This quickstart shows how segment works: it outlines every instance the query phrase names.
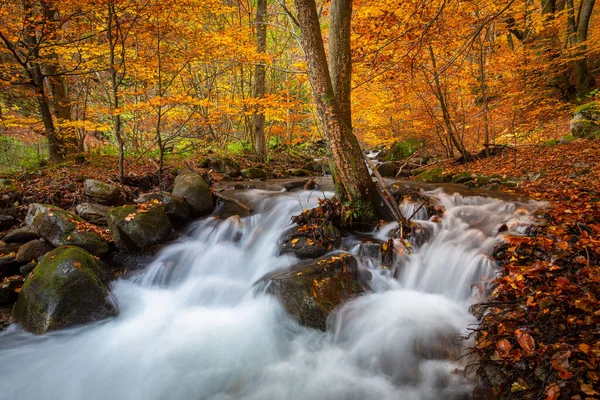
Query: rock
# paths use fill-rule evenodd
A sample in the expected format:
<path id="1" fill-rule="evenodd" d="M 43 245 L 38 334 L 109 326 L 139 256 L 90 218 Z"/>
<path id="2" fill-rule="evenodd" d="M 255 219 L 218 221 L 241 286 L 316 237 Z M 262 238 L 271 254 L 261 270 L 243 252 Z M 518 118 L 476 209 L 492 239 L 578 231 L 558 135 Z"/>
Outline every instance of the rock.
<path id="1" fill-rule="evenodd" d="M 392 161 L 387 161 L 389 162 L 384 162 L 380 164 L 376 167 L 377 171 L 381 174 L 382 177 L 395 177 L 398 170 L 398 167 L 396 163 Z"/>
<path id="2" fill-rule="evenodd" d="M 362 242 L 359 247 L 358 256 L 364 258 L 379 258 L 381 255 L 381 243 L 369 241 L 367 242 Z"/>
<path id="3" fill-rule="evenodd" d="M 169 193 L 165 192 L 154 192 L 150 193 L 141 194 L 135 203 L 150 203 L 154 201 L 160 202 L 164 208 L 167 215 L 172 222 L 183 222 L 187 220 L 190 214 L 190 207 L 184 200 Z"/>
<path id="4" fill-rule="evenodd" d="M 117 205 L 119 198 L 119 187 L 116 185 L 103 182 L 91 179 L 86 179 L 84 182 L 84 191 L 85 195 L 91 198 L 95 201 L 102 204 L 113 205 Z"/>
<path id="5" fill-rule="evenodd" d="M 0 305 L 9 304 L 13 303 L 17 299 L 18 295 L 17 289 L 23 284 L 24 280 L 22 277 L 12 277 L 0 283 Z"/>
<path id="6" fill-rule="evenodd" d="M 76 206 L 76 210 L 79 216 L 85 220 L 94 224 L 101 225 L 106 225 L 106 216 L 110 207 L 105 205 L 94 203 L 83 203 Z"/>
<path id="7" fill-rule="evenodd" d="M 220 173 L 228 175 L 233 178 L 240 176 L 241 172 L 241 165 L 236 161 L 232 159 L 227 157 L 221 158 L 211 158 L 207 160 L 207 166 Z"/>
<path id="8" fill-rule="evenodd" d="M 301 189 L 305 187 L 309 182 L 310 180 L 308 179 L 304 179 L 306 180 L 300 180 L 289 182 L 284 185 L 285 190 L 289 192 L 297 189 Z"/>
<path id="9" fill-rule="evenodd" d="M 314 231 L 303 231 L 301 227 L 295 227 L 285 236 L 282 242 L 280 254 L 292 254 L 301 259 L 318 258 L 340 246 L 341 242 L 341 232 L 331 224 L 327 224 Z"/>
<path id="10" fill-rule="evenodd" d="M 310 175 L 310 171 L 300 168 L 296 169 L 294 169 L 289 172 L 291 176 L 302 177 L 308 176 Z"/>
<path id="11" fill-rule="evenodd" d="M 255 167 L 251 167 L 243 170 L 241 172 L 242 177 L 248 179 L 267 179 L 268 177 L 268 173 L 264 170 L 260 168 Z"/>
<path id="12" fill-rule="evenodd" d="M 208 213 L 212 211 L 214 203 L 213 197 L 211 193 L 208 185 L 200 175 L 190 171 L 185 171 L 180 173 L 175 180 L 174 187 L 172 194 L 178 197 L 182 197 L 189 207 L 191 212 L 196 215 L 200 215 Z"/>
<path id="13" fill-rule="evenodd" d="M 18 262 L 27 263 L 38 259 L 42 257 L 47 253 L 53 250 L 54 246 L 42 239 L 39 239 L 28 242 L 21 246 L 16 254 L 15 260 Z"/>
<path id="14" fill-rule="evenodd" d="M 384 158 L 385 161 L 399 161 L 411 156 L 418 150 L 422 148 L 423 144 L 422 140 L 414 138 L 409 138 L 401 142 L 395 142 L 391 147 L 389 151 Z"/>
<path id="15" fill-rule="evenodd" d="M 145 204 L 141 206 L 130 205 L 112 208 L 107 215 L 107 222 L 116 246 L 122 250 L 131 252 L 147 250 L 150 247 L 160 243 L 167 239 L 170 234 L 172 227 L 164 208 L 161 206 L 153 204 Z"/>
<path id="16" fill-rule="evenodd" d="M 318 159 L 320 160 L 315 159 L 315 160 L 310 161 L 300 168 L 307 171 L 323 174 L 327 174 L 330 173 L 330 168 L 328 163 L 326 160 Z"/>
<path id="17" fill-rule="evenodd" d="M 19 270 L 20 274 L 25 277 L 27 277 L 35 268 L 38 264 L 37 262 L 31 262 L 27 264 L 20 267 Z"/>
<path id="18" fill-rule="evenodd" d="M 51 331 L 88 323 L 113 316 L 118 315 L 118 309 L 102 279 L 102 270 L 88 252 L 78 247 L 65 246 L 56 249 L 46 255 L 35 269 L 34 274 L 25 281 L 12 313 L 12 320 L 26 330 L 36 334 L 41 334 Z"/>
<path id="19" fill-rule="evenodd" d="M 23 226 L 25 227 L 18 228 L 10 232 L 2 238 L 2 241 L 6 243 L 24 243 L 28 242 L 32 240 L 39 239 L 39 235 L 35 232 L 28 226 Z"/>
<path id="20" fill-rule="evenodd" d="M 109 250 L 109 245 L 107 241 L 94 232 L 81 230 L 77 227 L 85 222 L 80 218 L 75 216 L 60 208 L 54 206 L 35 203 L 30 205 L 25 219 L 27 224 L 41 237 L 45 239 L 56 247 L 67 245 L 78 246 L 86 250 L 95 255 L 101 255 L 106 254 Z"/>
<path id="21" fill-rule="evenodd" d="M 430 183 L 444 183 L 443 172 L 441 168 L 433 168 L 433 169 L 423 172 L 420 174 L 416 176 L 416 179 L 423 182 Z"/>
<path id="22" fill-rule="evenodd" d="M 464 171 L 466 172 L 461 172 L 454 175 L 453 176 L 451 181 L 452 183 L 463 184 L 467 182 L 471 181 L 475 178 L 474 177 L 472 173 L 468 171 Z"/>
<path id="23" fill-rule="evenodd" d="M 0 229 L 7 228 L 13 226 L 16 222 L 13 216 L 9 215 L 0 214 Z"/>
<path id="24" fill-rule="evenodd" d="M 9 276 L 15 274 L 21 264 L 16 261 L 16 254 L 21 244 L 7 244 L 0 247 L 0 275 Z"/>
<path id="25" fill-rule="evenodd" d="M 591 102 L 576 109 L 570 123 L 571 134 L 577 138 L 586 138 L 591 139 L 600 137 L 600 104 L 597 102 Z"/>
<path id="26" fill-rule="evenodd" d="M 559 141 L 560 144 L 568 144 L 572 143 L 575 139 L 575 137 L 571 135 L 566 135 L 562 137 L 561 138 Z"/>
<path id="27" fill-rule="evenodd" d="M 351 254 L 340 254 L 333 256 L 322 258 L 313 262 L 300 264 L 291 268 L 271 273 L 260 280 L 257 284 L 257 288 L 266 290 L 269 294 L 276 296 L 286 309 L 301 325 L 325 331 L 329 314 L 339 305 L 364 292 L 364 290 L 359 281 L 358 261 Z"/>

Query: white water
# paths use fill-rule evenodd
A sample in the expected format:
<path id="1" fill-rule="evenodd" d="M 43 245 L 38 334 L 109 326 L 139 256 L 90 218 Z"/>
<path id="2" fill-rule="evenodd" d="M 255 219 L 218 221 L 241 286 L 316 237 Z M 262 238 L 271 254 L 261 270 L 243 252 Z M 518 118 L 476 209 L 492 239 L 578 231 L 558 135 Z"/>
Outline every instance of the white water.
<path id="1" fill-rule="evenodd" d="M 168 247 L 145 271 L 127 280 L 114 282 L 112 289 L 121 309 L 117 318 L 85 327 L 39 336 L 27 334 L 14 327 L 0 334 L 0 398 L 15 400 L 93 400 L 310 399 L 447 399 L 468 397 L 471 388 L 455 369 L 461 365 L 443 358 L 451 349 L 456 359 L 465 345 L 457 341 L 475 321 L 468 308 L 482 293 L 473 285 L 494 275 L 493 265 L 485 256 L 500 239 L 497 228 L 506 223 L 515 233 L 534 222 L 529 213 L 536 207 L 480 198 L 466 198 L 435 193 L 448 210 L 441 223 L 426 222 L 434 235 L 429 242 L 399 265 L 399 280 L 391 279 L 391 273 L 373 269 L 375 292 L 348 302 L 337 314 L 327 334 L 298 326 L 272 297 L 254 294 L 253 283 L 267 272 L 294 264 L 292 256 L 277 256 L 277 240 L 288 225 L 290 216 L 317 203 L 315 193 L 279 194 L 251 191 L 245 201 L 255 201 L 256 214 L 248 218 L 208 219 L 198 222 L 189 238 Z M 363 260 L 365 266 L 378 267 L 378 260 Z M 391 226 L 378 232 L 383 239 Z"/>

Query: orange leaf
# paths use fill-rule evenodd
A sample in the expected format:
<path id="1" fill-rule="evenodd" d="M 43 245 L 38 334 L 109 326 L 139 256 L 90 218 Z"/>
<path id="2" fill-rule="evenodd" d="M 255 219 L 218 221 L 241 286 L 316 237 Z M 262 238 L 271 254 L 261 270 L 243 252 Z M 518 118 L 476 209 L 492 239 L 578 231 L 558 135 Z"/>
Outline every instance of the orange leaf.
<path id="1" fill-rule="evenodd" d="M 502 339 L 497 342 L 496 346 L 498 355 L 504 358 L 508 357 L 512 348 L 512 344 L 506 339 Z"/>
<path id="2" fill-rule="evenodd" d="M 522 349 L 528 352 L 531 352 L 535 350 L 535 341 L 531 335 L 527 332 L 521 329 L 517 329 L 515 332 L 515 338 L 516 336 L 518 342 Z"/>

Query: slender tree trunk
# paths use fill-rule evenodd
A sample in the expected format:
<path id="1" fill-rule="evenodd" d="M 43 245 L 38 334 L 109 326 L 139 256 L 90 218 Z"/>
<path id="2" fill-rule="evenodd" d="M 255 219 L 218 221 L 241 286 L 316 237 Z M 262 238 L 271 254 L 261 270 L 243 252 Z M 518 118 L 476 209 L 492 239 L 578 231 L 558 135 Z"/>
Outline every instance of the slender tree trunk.
<path id="1" fill-rule="evenodd" d="M 579 57 L 575 62 L 575 67 L 577 94 L 579 98 L 583 98 L 588 94 L 594 83 L 594 80 L 589 71 L 587 55 L 587 47 L 586 43 L 588 38 L 589 25 L 595 2 L 595 0 L 581 0 L 584 1 L 578 23 L 576 36 L 578 47 L 578 51 L 577 53 Z"/>
<path id="2" fill-rule="evenodd" d="M 108 2 L 108 28 L 107 32 L 110 49 L 109 55 L 111 90 L 111 97 L 110 101 L 113 114 L 113 130 L 118 146 L 119 152 L 118 169 L 120 182 L 124 183 L 124 141 L 121 134 L 121 124 L 122 126 L 121 116 L 118 110 L 120 106 L 119 88 L 120 84 L 119 79 L 120 81 L 116 63 L 116 47 L 120 38 L 120 27 L 113 0 Z M 124 63 L 124 60 L 120 60 L 121 64 Z M 123 42 L 120 46 L 124 46 Z"/>
<path id="3" fill-rule="evenodd" d="M 254 150 L 262 162 L 266 161 L 267 155 L 267 147 L 265 141 L 265 116 L 263 112 L 255 112 L 253 116 L 253 124 Z M 258 0 L 255 22 L 256 26 L 257 50 L 260 55 L 266 53 L 267 31 L 266 20 L 267 4 L 267 0 Z M 258 99 L 264 97 L 266 90 L 266 75 L 265 66 L 262 62 L 255 66 L 255 84 L 254 97 Z"/>
<path id="4" fill-rule="evenodd" d="M 329 144 L 335 169 L 336 181 L 336 191 L 343 201 L 347 201 L 359 220 L 372 223 L 378 219 L 376 208 L 376 189 L 364 160 L 360 146 L 348 122 L 350 105 L 349 90 L 351 65 L 349 46 L 350 21 L 352 6 L 351 0 L 332 1 L 331 16 L 330 42 L 334 41 L 330 48 L 334 49 L 334 53 L 330 55 L 333 68 L 334 78 L 336 82 L 334 89 L 325 52 L 315 0 L 294 0 L 298 15 L 298 20 L 301 30 L 301 42 L 306 55 L 309 76 L 318 115 L 323 126 L 324 134 Z"/>

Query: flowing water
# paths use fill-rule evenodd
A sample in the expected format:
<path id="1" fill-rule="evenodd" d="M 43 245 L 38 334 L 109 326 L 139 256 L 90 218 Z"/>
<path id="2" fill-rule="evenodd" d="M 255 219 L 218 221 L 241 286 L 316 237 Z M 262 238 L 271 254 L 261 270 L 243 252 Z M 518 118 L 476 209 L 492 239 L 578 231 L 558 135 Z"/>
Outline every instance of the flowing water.
<path id="1" fill-rule="evenodd" d="M 254 190 L 243 195 L 246 202 L 252 203 L 256 211 L 251 217 L 207 218 L 196 223 L 186 238 L 167 247 L 145 271 L 113 283 L 112 291 L 120 307 L 119 317 L 92 325 L 39 336 L 24 333 L 14 326 L 0 334 L 0 398 L 15 400 L 87 400 L 316 399 L 439 399 L 468 398 L 472 389 L 460 371 L 462 364 L 456 361 L 467 343 L 458 340 L 477 322 L 468 309 L 484 295 L 481 283 L 495 276 L 494 265 L 486 256 L 501 239 L 498 229 L 505 224 L 511 233 L 521 233 L 536 220 L 530 215 L 537 205 L 445 194 L 440 191 L 432 193 L 448 209 L 440 222 L 430 222 L 422 211 L 417 215 L 433 235 L 429 241 L 409 256 L 401 256 L 395 273 L 381 269 L 378 258 L 361 258 L 362 267 L 372 269 L 372 292 L 347 303 L 333 316 L 328 333 L 300 327 L 273 297 L 254 293 L 253 284 L 266 273 L 296 263 L 292 256 L 277 256 L 277 241 L 290 223 L 290 216 L 316 204 L 317 193 L 276 193 Z M 358 253 L 358 239 L 348 238 L 344 242 L 351 252 Z M 394 227 L 392 223 L 373 234 L 383 240 Z M 413 214 L 415 204 L 404 204 L 406 214 Z"/>

